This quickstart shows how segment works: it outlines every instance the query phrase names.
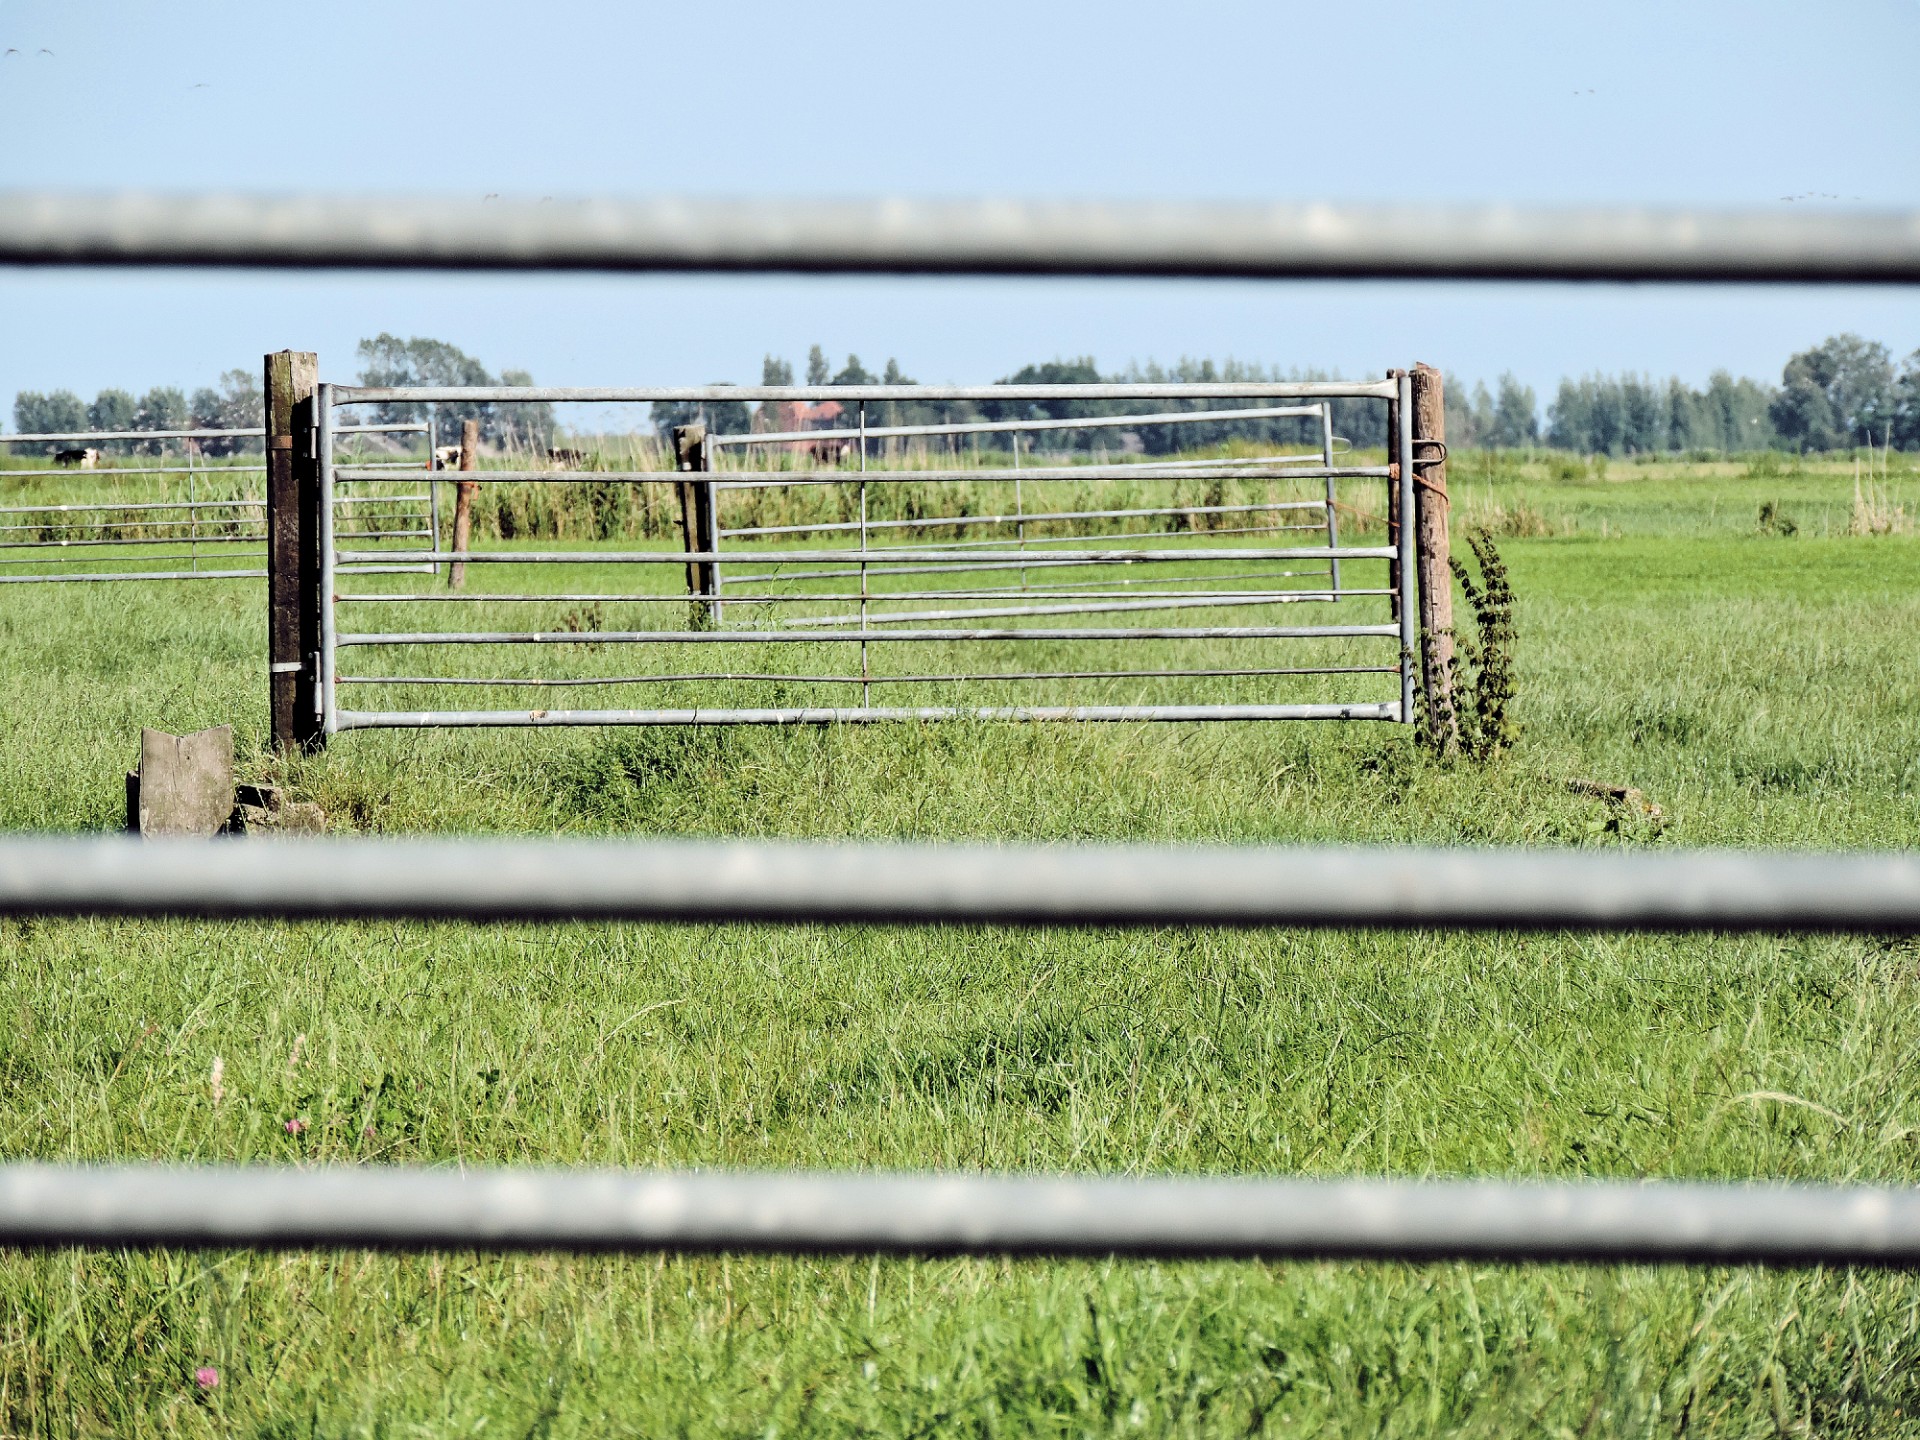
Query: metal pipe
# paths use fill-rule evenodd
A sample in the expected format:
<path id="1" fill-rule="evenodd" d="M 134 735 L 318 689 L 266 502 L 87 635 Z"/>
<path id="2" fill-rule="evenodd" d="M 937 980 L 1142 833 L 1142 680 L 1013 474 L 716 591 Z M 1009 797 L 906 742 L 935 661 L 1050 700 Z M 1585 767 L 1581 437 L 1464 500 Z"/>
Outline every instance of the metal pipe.
<path id="1" fill-rule="evenodd" d="M 268 845 L 104 836 L 0 838 L 0 915 L 188 916 L 245 919 L 415 918 L 472 921 L 615 921 L 1082 926 L 1312 926 L 1365 928 L 1920 933 L 1920 855 L 1897 853 L 1368 848 L 684 841 L 287 839 Z M 342 713 L 342 728 L 399 717 Z M 539 712 L 519 711 L 521 724 L 544 724 Z M 723 712 L 645 712 L 687 718 Z"/>
<path id="2" fill-rule="evenodd" d="M 1010 515 L 929 516 L 911 519 L 868 521 L 867 530 L 1018 524 L 1068 520 L 1126 518 L 1205 514 L 1260 513 L 1323 508 L 1320 500 L 1233 505 L 1177 506 L 1068 512 L 1028 512 Z M 812 524 L 750 527 L 720 531 L 724 539 L 784 534 L 841 532 L 860 529 L 859 522 L 821 522 Z"/>
<path id="3" fill-rule="evenodd" d="M 265 474 L 266 466 L 223 466 L 196 469 L 192 467 L 106 467 L 26 468 L 0 469 L 0 477 L 17 479 L 36 478 L 56 479 L 72 476 L 131 475 L 168 475 L 175 474 L 219 477 L 233 475 Z"/>
<path id="4" fill-rule="evenodd" d="M 263 569 L 98 573 L 76 574 L 54 573 L 0 577 L 0 583 L 93 583 L 117 581 L 153 581 L 198 579 L 263 578 L 269 573 Z"/>
<path id="5" fill-rule="evenodd" d="M 1395 559 L 1395 551 L 1384 546 L 1331 549 L 1324 547 L 1255 548 L 1117 549 L 1047 552 L 1047 561 L 1080 563 L 1201 562 L 1216 563 L 1229 560 L 1370 559 Z M 739 552 L 723 555 L 713 550 L 672 552 L 664 551 L 462 552 L 459 557 L 471 563 L 566 564 L 682 564 L 690 561 L 741 560 Z M 876 549 L 864 553 L 874 562 L 912 562 L 933 558 L 966 565 L 1020 559 L 1019 551 L 966 550 L 933 544 L 905 549 Z M 835 564 L 862 560 L 863 552 L 856 550 L 760 551 L 752 557 L 767 563 L 794 564 Z M 380 554 L 343 552 L 341 561 L 444 561 L 454 552 L 422 551 Z"/>
<path id="6" fill-rule="evenodd" d="M 1399 596 L 1398 613 L 1401 655 L 1401 715 L 1404 723 L 1414 724 L 1414 671 L 1417 657 L 1418 633 L 1417 605 L 1413 601 L 1416 580 L 1414 486 L 1412 443 L 1413 410 L 1411 374 L 1403 371 L 1397 379 L 1398 397 L 1395 409 L 1400 429 L 1396 439 L 1398 454 L 1399 518 L 1397 550 Z"/>
<path id="7" fill-rule="evenodd" d="M 1908 211 L 1691 210 L 1163 202 L 945 201 L 738 201 L 697 199 L 467 199 L 442 196 L 16 191 L 0 193 L 0 264 L 115 266 L 1088 275 L 1869 283 L 1920 283 L 1920 214 Z"/>
<path id="8" fill-rule="evenodd" d="M 593 403 L 838 401 L 843 403 L 1062 400 L 1230 399 L 1392 399 L 1391 381 L 1261 381 L 1257 382 L 1114 382 L 953 386 L 909 385 L 717 385 L 669 387 L 605 387 L 485 386 L 377 387 L 336 385 L 336 404 L 481 402 L 486 403 Z"/>
<path id="9" fill-rule="evenodd" d="M 864 639 L 876 642 L 986 641 L 1192 640 L 1361 638 L 1397 636 L 1397 626 L 1388 624 L 1278 627 L 1217 627 L 1158 628 L 1128 627 L 1049 629 L 930 629 L 911 631 L 876 631 L 865 635 L 818 634 L 788 630 L 676 630 L 517 632 L 448 632 L 354 633 L 333 635 L 331 642 L 335 647 L 472 644 L 697 644 L 857 643 Z"/>
<path id="10" fill-rule="evenodd" d="M 795 707 L 760 709 L 599 710 L 591 711 L 549 710 L 377 712 L 340 712 L 339 729 L 410 728 L 530 728 L 590 726 L 785 726 L 947 721 L 957 719 L 1019 723 L 1186 722 L 1230 722 L 1292 720 L 1399 720 L 1396 702 L 1357 704 L 1295 705 L 1175 705 L 1059 706 Z"/>
<path id="11" fill-rule="evenodd" d="M 1223 411 L 1191 411 L 1059 419 L 984 421 L 868 428 L 868 438 L 896 438 L 1130 427 L 1137 425 L 1167 425 L 1179 423 L 1233 421 L 1307 416 L 1320 413 L 1317 406 L 1243 408 Z M 858 438 L 859 430 L 829 430 L 745 433 L 714 436 L 716 446 L 729 447 Z"/>
<path id="12" fill-rule="evenodd" d="M 877 470 L 866 472 L 872 481 L 980 481 L 1124 479 L 1135 480 L 1213 478 L 1244 479 L 1318 479 L 1327 473 L 1322 467 L 1305 465 L 1272 466 L 1254 462 L 1208 461 L 1202 468 L 1175 461 L 1164 466 L 1151 462 L 1012 468 Z M 481 471 L 485 480 L 492 483 L 677 483 L 680 471 L 611 471 Z M 764 489 L 808 485 L 855 484 L 859 473 L 822 470 L 771 472 L 744 471 L 716 472 L 721 475 L 755 476 L 751 479 L 717 480 L 711 482 L 724 489 Z M 364 466 L 340 466 L 337 479 L 343 482 L 392 481 L 393 473 Z M 1337 467 L 1331 472 L 1335 478 L 1387 478 L 1388 466 L 1373 467 Z"/>
<path id="13" fill-rule="evenodd" d="M 316 458 L 319 515 L 320 627 L 316 700 L 321 708 L 322 735 L 334 734 L 336 715 L 334 676 L 336 669 L 337 615 L 332 598 L 336 589 L 336 569 L 339 559 L 336 549 L 333 464 L 332 385 L 323 382 L 316 385 L 314 399 L 314 420 L 317 439 Z"/>
<path id="14" fill-rule="evenodd" d="M 0 1166 L 0 1243 L 12 1247 L 570 1251 L 1098 1257 L 1280 1261 L 1310 1259 L 1887 1267 L 1920 1265 L 1920 1191 L 1904 1186 L 1721 1183 L 1143 1177 L 418 1168 L 118 1165 L 83 1166 L 17 1162 Z"/>
<path id="15" fill-rule="evenodd" d="M 1340 592 L 1300 590 L 1254 594 L 1237 593 L 1225 598 L 1214 595 L 1184 595 L 1162 598 L 1135 598 L 1087 603 L 1038 604 L 1002 607 L 903 612 L 877 611 L 870 616 L 872 624 L 1000 617 L 1139 612 L 1311 602 L 1337 601 Z M 780 623 L 793 628 L 824 628 L 864 623 L 859 616 L 793 617 Z M 891 598 L 883 593 L 870 597 L 876 601 Z M 793 597 L 795 603 L 812 597 Z"/>
<path id="16" fill-rule="evenodd" d="M 873 676 L 763 672 L 682 672 L 634 676 L 598 676 L 559 678 L 488 678 L 433 676 L 339 676 L 336 684 L 457 686 L 466 687 L 565 687 L 703 682 L 798 682 L 844 684 L 916 684 L 997 681 L 1001 682 L 1078 679 L 1150 679 L 1237 678 L 1341 674 L 1396 674 L 1396 666 L 1316 666 L 1201 669 L 999 672 Z"/>

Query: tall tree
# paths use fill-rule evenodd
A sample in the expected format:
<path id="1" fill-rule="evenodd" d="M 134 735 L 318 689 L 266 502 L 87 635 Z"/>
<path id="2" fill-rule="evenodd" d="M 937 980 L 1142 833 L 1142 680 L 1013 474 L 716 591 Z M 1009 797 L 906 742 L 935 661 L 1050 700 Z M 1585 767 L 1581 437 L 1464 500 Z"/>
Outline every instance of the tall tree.
<path id="1" fill-rule="evenodd" d="M 16 433 L 70 433 L 88 429 L 86 406 L 79 396 L 70 390 L 56 390 L 48 393 L 25 391 L 17 393 L 14 405 L 14 429 Z M 51 453 L 57 443 L 10 447 L 17 453 Z"/>
<path id="2" fill-rule="evenodd" d="M 1844 332 L 1790 358 L 1783 373 L 1781 393 L 1770 411 L 1775 426 L 1784 439 L 1802 450 L 1824 450 L 1882 439 L 1895 410 L 1893 366 L 1885 346 Z"/>
<path id="3" fill-rule="evenodd" d="M 186 395 L 176 387 L 153 387 L 140 399 L 135 418 L 135 427 L 144 431 L 165 431 L 189 428 L 190 411 Z M 184 442 L 146 441 L 140 447 L 145 453 L 156 454 L 184 449 Z"/>
<path id="4" fill-rule="evenodd" d="M 1535 392 L 1530 387 L 1522 385 L 1510 371 L 1499 378 L 1490 438 L 1487 443 L 1500 448 L 1518 448 L 1533 445 L 1540 436 Z"/>
<path id="5" fill-rule="evenodd" d="M 216 429 L 237 429 L 259 427 L 263 423 L 264 401 L 260 388 L 260 376 L 252 370 L 234 369 L 222 373 L 218 386 L 197 388 L 189 401 L 191 428 Z M 264 449 L 257 439 L 234 437 L 198 441 L 203 454 L 222 455 Z"/>
<path id="6" fill-rule="evenodd" d="M 818 386 L 829 383 L 830 367 L 821 345 L 815 344 L 810 348 L 807 364 L 807 385 Z"/>
<path id="7" fill-rule="evenodd" d="M 101 390 L 93 402 L 87 408 L 88 428 L 104 431 L 131 430 L 134 426 L 138 411 L 138 403 L 131 393 L 115 387 Z M 115 453 L 129 453 L 133 447 L 129 441 L 101 442 L 100 448 Z"/>

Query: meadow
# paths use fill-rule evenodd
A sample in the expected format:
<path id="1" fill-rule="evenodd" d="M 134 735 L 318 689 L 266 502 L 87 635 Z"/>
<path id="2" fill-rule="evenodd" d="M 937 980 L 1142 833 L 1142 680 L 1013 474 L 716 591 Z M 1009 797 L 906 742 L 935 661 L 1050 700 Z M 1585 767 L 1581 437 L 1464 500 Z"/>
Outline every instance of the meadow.
<path id="1" fill-rule="evenodd" d="M 1920 1180 L 1920 946 L 1881 939 L 577 926 L 12 922 L 0 922 L 0 1143 L 8 1157 L 201 1161 L 963 1169 L 1178 1173 Z M 1459 515 L 1495 529 L 1518 595 L 1519 743 L 1489 765 L 1439 764 L 1387 724 L 1049 727 L 961 723 L 782 731 L 362 732 L 293 764 L 268 756 L 259 582 L 0 588 L 0 824 L 9 829 L 117 829 L 138 728 L 235 724 L 243 771 L 321 803 L 340 832 L 603 834 L 1914 849 L 1920 842 L 1920 537 L 1857 525 L 1852 461 L 1589 462 L 1462 453 L 1452 466 Z M 524 1256 L 57 1254 L 0 1255 L 0 1434 L 69 1436 L 1100 1435 L 1874 1435 L 1920 1433 L 1920 1284 L 1907 1274 L 1813 1270 Z M 1920 485 L 1896 455 L 1874 514 L 1916 514 Z M 1660 814 L 1582 794 L 1570 780 L 1637 787 Z"/>

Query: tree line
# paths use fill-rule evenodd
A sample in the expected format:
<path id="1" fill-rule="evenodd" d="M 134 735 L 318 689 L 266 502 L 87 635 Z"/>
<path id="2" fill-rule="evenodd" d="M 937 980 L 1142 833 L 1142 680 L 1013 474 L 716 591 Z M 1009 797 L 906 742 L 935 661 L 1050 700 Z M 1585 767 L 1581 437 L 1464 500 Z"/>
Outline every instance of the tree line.
<path id="1" fill-rule="evenodd" d="M 1716 370 L 1703 388 L 1643 375 L 1590 375 L 1562 380 L 1542 420 L 1535 390 L 1505 373 L 1493 387 L 1447 377 L 1447 434 L 1455 448 L 1549 448 L 1612 455 L 1763 450 L 1828 451 L 1869 444 L 1920 450 L 1920 350 L 1896 365 L 1886 346 L 1850 333 L 1834 336 L 1789 358 L 1778 386 Z M 156 387 L 138 397 L 122 389 L 103 389 L 90 404 L 69 390 L 19 392 L 14 403 L 15 433 L 258 427 L 262 405 L 258 379 L 237 368 L 189 395 L 175 387 Z M 508 368 L 494 376 L 475 358 L 446 341 L 384 333 L 358 343 L 359 383 L 382 387 L 532 385 L 528 372 Z M 1024 365 L 998 384 L 1279 382 L 1336 379 L 1329 372 L 1189 359 L 1167 367 L 1152 363 L 1103 374 L 1091 356 Z M 441 438 L 451 444 L 466 419 L 477 420 L 485 443 L 540 449 L 552 444 L 556 423 L 552 404 L 444 401 L 430 406 L 396 403 L 374 406 L 371 417 L 387 423 L 434 418 Z M 938 404 L 902 400 L 868 405 L 868 424 L 885 426 L 990 420 L 1098 418 L 1126 413 L 1137 402 L 1061 399 Z M 1150 454 L 1235 440 L 1287 447 L 1318 445 L 1317 424 L 1309 419 L 1210 421 L 1140 428 L 1134 443 Z M 772 404 L 655 404 L 650 415 L 658 433 L 698 418 L 723 433 L 776 429 L 785 422 Z M 806 358 L 809 385 L 915 385 L 892 357 L 876 375 L 852 354 L 836 369 L 817 343 Z M 1334 400 L 1333 429 L 1358 447 L 1385 443 L 1383 407 L 1364 400 Z M 1112 429 L 1049 432 L 1045 449 L 1089 451 L 1121 448 Z M 183 442 L 126 440 L 101 447 L 117 453 L 181 452 Z M 770 354 L 763 359 L 761 384 L 792 385 L 796 367 Z M 260 450 L 257 439 L 198 441 L 202 454 Z M 1237 401 L 1166 401 L 1158 408 L 1186 411 L 1240 407 Z M 1006 436 L 988 436 L 982 444 L 1007 448 Z"/>
<path id="2" fill-rule="evenodd" d="M 121 388 L 102 389 L 90 403 L 71 390 L 18 391 L 13 406 L 14 433 L 68 433 L 109 430 L 142 431 L 261 428 L 264 402 L 258 374 L 235 368 L 222 374 L 215 385 L 195 389 L 190 395 L 176 387 L 154 387 L 139 397 Z M 506 369 L 495 378 L 481 363 L 450 343 L 423 337 L 404 339 L 384 333 L 358 342 L 359 384 L 373 386 L 528 386 L 534 382 L 526 371 Z M 544 448 L 551 443 L 555 427 L 553 407 L 546 403 L 508 404 L 452 402 L 434 405 L 386 404 L 371 407 L 371 418 L 386 424 L 434 419 L 441 439 L 456 442 L 465 419 L 479 420 L 483 442 Z M 108 454 L 183 454 L 190 442 L 200 454 L 259 453 L 263 447 L 258 437 L 225 437 L 197 441 L 128 438 L 95 445 Z M 51 452 L 59 444 L 13 446 L 16 453 Z"/>

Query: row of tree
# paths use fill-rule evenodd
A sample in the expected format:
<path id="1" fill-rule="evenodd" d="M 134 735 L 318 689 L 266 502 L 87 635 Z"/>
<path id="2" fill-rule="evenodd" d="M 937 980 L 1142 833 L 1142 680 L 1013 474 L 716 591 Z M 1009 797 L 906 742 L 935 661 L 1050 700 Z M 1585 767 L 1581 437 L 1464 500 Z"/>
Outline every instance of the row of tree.
<path id="1" fill-rule="evenodd" d="M 14 433 L 67 433 L 109 430 L 163 431 L 260 428 L 263 402 L 257 379 L 251 372 L 236 369 L 225 372 L 215 386 L 197 388 L 190 395 L 175 387 L 155 387 L 138 397 L 117 387 L 101 390 L 90 404 L 70 390 L 18 392 L 13 407 Z M 184 454 L 186 440 L 128 440 L 93 445 L 109 454 Z M 217 455 L 261 450 L 259 439 L 216 438 L 194 442 L 201 454 Z M 57 443 L 13 447 L 16 452 L 48 452 L 63 447 Z"/>
<path id="2" fill-rule="evenodd" d="M 1825 451 L 1872 443 L 1920 449 L 1920 350 L 1896 367 L 1885 345 L 1842 333 L 1790 358 L 1778 387 L 1716 370 L 1704 388 L 1633 374 L 1562 379 L 1542 427 L 1536 393 L 1508 373 L 1494 387 L 1447 378 L 1447 436 L 1454 447 L 1520 448 L 1540 444 L 1576 452 L 1608 454 L 1760 450 Z M 260 425 L 262 401 L 256 376 L 238 368 L 190 394 L 159 386 L 142 396 L 107 388 L 89 404 L 71 391 L 19 392 L 14 403 L 15 433 L 242 428 Z M 448 342 L 383 333 L 359 343 L 360 384 L 385 387 L 531 386 L 531 375 L 511 368 L 493 376 L 478 360 Z M 1169 368 L 1150 363 L 1103 376 L 1091 356 L 1024 366 L 1001 384 L 1276 382 L 1336 378 L 1319 371 L 1270 368 L 1238 361 L 1184 360 Z M 454 401 L 429 405 L 392 403 L 375 406 L 372 417 L 388 423 L 435 418 L 441 437 L 451 444 L 466 419 L 475 419 L 486 442 L 544 450 L 556 432 L 552 404 Z M 1022 419 L 1090 419 L 1124 414 L 1138 402 L 1062 399 L 939 404 L 898 401 L 868 406 L 869 426 Z M 1139 428 L 1136 442 L 1149 454 L 1234 440 L 1288 447 L 1318 444 L 1316 422 L 1283 418 L 1257 421 L 1200 421 Z M 654 405 L 651 418 L 660 433 L 696 418 L 725 433 L 776 429 L 789 421 L 775 406 L 725 403 Z M 836 371 L 818 344 L 806 359 L 807 385 L 915 385 L 893 358 L 875 375 L 853 354 Z M 1382 407 L 1358 400 L 1335 400 L 1334 431 L 1360 447 L 1385 441 Z M 1121 439 L 1109 428 L 1049 432 L 1044 449 L 1117 449 Z M 102 447 L 117 453 L 179 453 L 184 442 L 128 439 Z M 760 383 L 791 386 L 795 373 L 790 361 L 767 355 Z M 258 440 L 197 441 L 203 454 L 259 450 Z M 1180 412 L 1239 407 L 1242 401 L 1169 401 L 1159 407 Z"/>
<path id="3" fill-rule="evenodd" d="M 1847 332 L 1790 357 L 1778 387 L 1716 371 L 1702 390 L 1675 379 L 1660 382 L 1646 376 L 1590 376 L 1562 381 L 1548 413 L 1545 441 L 1555 448 L 1613 455 L 1701 450 L 1746 451 L 1776 448 L 1799 452 L 1833 450 L 1868 445 L 1920 448 L 1920 350 L 1897 367 L 1885 346 Z M 1511 444 L 1507 439 L 1483 439 L 1475 416 L 1461 432 L 1468 444 Z"/>
<path id="4" fill-rule="evenodd" d="M 217 384 L 187 393 L 175 387 L 155 387 L 139 397 L 119 388 L 104 389 L 89 403 L 70 390 L 18 392 L 13 407 L 14 433 L 65 434 L 93 431 L 165 431 L 261 428 L 264 401 L 256 373 L 236 368 L 222 374 Z M 384 333 L 358 343 L 359 383 L 372 386 L 528 386 L 534 382 L 525 371 L 503 370 L 496 379 L 481 363 L 449 343 L 422 337 L 407 339 Z M 372 407 L 372 418 L 388 423 L 435 419 L 442 440 L 455 443 L 466 418 L 479 420 L 484 442 L 543 448 L 551 443 L 555 422 L 551 404 L 450 402 L 435 405 L 385 404 Z M 202 454 L 258 453 L 262 447 L 259 438 L 214 438 L 195 441 L 127 438 L 94 445 L 108 454 L 183 454 L 189 442 Z M 61 445 L 16 445 L 16 452 L 48 452 Z"/>
<path id="5" fill-rule="evenodd" d="M 1027 365 L 998 383 L 1014 385 L 1073 385 L 1107 383 L 1249 383 L 1336 378 L 1319 371 L 1283 371 L 1237 361 L 1184 360 L 1171 367 L 1150 364 L 1103 376 L 1092 356 Z M 865 416 L 870 427 L 991 421 L 1096 419 L 1136 412 L 1139 401 L 1061 398 L 1048 400 L 931 402 L 891 401 L 869 403 Z M 1316 419 L 1284 417 L 1254 421 L 1198 421 L 1140 427 L 1132 433 L 1145 453 L 1158 454 L 1235 439 L 1287 447 L 1320 445 L 1319 423 Z M 698 420 L 723 433 L 778 430 L 790 422 L 776 404 L 749 405 L 745 402 L 656 403 L 651 418 L 662 436 L 670 427 Z M 820 386 L 915 385 L 892 357 L 877 375 L 852 354 L 836 371 L 818 344 L 809 353 L 805 384 Z M 1333 420 L 1336 432 L 1358 444 L 1380 444 L 1385 436 L 1381 408 L 1360 400 L 1335 400 Z M 1045 432 L 1045 439 L 1021 442 L 1051 451 L 1119 450 L 1123 439 L 1111 426 Z M 1156 411 L 1177 412 L 1246 408 L 1251 401 L 1155 401 Z M 762 361 L 762 385 L 793 385 L 795 373 L 790 361 L 769 355 Z M 982 447 L 1008 449 L 1007 435 L 982 436 Z"/>

